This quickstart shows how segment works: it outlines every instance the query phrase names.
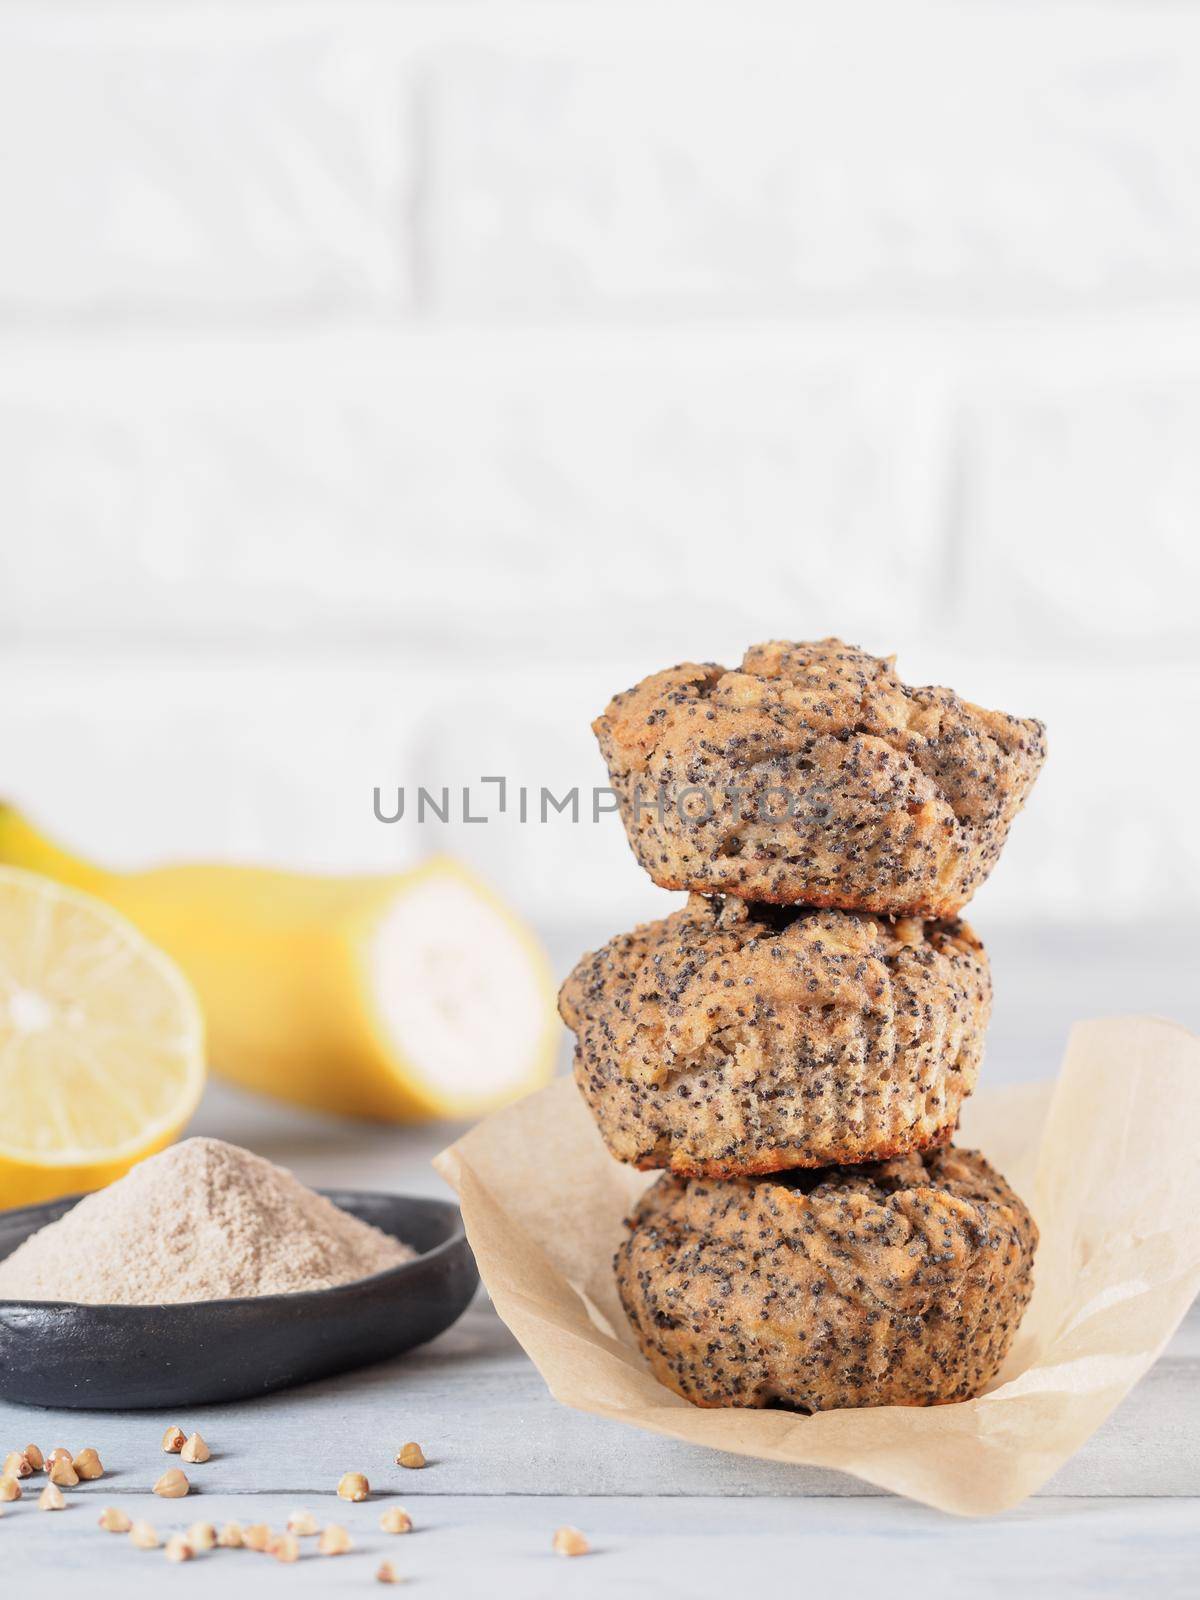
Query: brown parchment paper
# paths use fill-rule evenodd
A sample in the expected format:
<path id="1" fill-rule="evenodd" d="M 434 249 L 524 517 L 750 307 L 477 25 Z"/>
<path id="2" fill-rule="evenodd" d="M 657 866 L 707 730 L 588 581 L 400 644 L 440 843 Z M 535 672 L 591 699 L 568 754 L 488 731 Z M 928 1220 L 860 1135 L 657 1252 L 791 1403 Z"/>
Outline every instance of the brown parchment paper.
<path id="1" fill-rule="evenodd" d="M 458 1192 L 469 1240 L 496 1308 L 562 1403 L 687 1441 L 745 1455 L 840 1469 L 877 1485 L 954 1513 L 985 1514 L 1009 1508 L 1042 1485 L 1102 1422 L 1158 1356 L 1200 1287 L 1200 1039 L 1170 1022 L 1133 1018 L 1077 1024 L 1056 1084 L 982 1091 L 966 1105 L 958 1143 L 981 1149 L 1031 1206 L 1041 1231 L 1034 1296 L 1004 1371 L 988 1394 L 943 1407 L 832 1411 L 806 1417 L 774 1411 L 696 1409 L 657 1383 L 642 1361 L 615 1294 L 611 1263 L 631 1201 L 652 1178 L 611 1160 L 572 1081 L 566 1078 L 485 1121 L 437 1158 L 436 1166 Z"/>

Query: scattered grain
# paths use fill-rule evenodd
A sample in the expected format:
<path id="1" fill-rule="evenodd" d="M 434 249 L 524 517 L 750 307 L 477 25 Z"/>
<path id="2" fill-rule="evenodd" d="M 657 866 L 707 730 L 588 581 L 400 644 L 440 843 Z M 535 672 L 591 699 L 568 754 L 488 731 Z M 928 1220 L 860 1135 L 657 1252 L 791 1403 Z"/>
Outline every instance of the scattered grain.
<path id="1" fill-rule="evenodd" d="M 318 1554 L 334 1556 L 349 1552 L 353 1547 L 353 1542 L 346 1529 L 336 1524 L 328 1524 L 322 1533 L 318 1545 Z"/>
<path id="2" fill-rule="evenodd" d="M 581 1556 L 589 1552 L 590 1546 L 585 1536 L 576 1528 L 569 1526 L 562 1526 L 553 1534 L 552 1547 L 557 1554 L 569 1557 Z"/>
<path id="3" fill-rule="evenodd" d="M 300 1552 L 299 1543 L 295 1535 L 289 1532 L 285 1532 L 273 1537 L 268 1546 L 268 1552 L 277 1560 L 283 1563 L 292 1563 L 298 1559 Z"/>

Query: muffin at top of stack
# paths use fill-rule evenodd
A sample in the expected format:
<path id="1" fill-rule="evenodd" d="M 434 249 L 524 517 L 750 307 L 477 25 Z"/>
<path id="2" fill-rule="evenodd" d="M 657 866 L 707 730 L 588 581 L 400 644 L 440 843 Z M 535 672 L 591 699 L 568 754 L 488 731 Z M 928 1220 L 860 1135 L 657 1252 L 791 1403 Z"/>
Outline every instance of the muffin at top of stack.
<path id="1" fill-rule="evenodd" d="M 614 1157 L 641 1167 L 715 1176 L 878 1160 L 942 1143 L 952 1136 L 963 1100 L 974 1088 L 990 1005 L 990 976 L 985 951 L 966 924 L 906 920 L 895 923 L 863 913 L 774 907 L 693 895 L 684 910 L 616 938 L 579 962 L 560 993 L 560 1014 L 577 1035 L 575 1078 Z"/>
<path id="2" fill-rule="evenodd" d="M 631 845 L 643 867 L 661 887 L 733 895 L 750 900 L 940 918 L 955 916 L 990 872 L 1045 758 L 1042 723 L 976 707 L 946 688 L 905 686 L 887 660 L 828 638 L 812 643 L 769 642 L 748 648 L 739 670 L 687 663 L 653 675 L 615 698 L 594 724 Z"/>

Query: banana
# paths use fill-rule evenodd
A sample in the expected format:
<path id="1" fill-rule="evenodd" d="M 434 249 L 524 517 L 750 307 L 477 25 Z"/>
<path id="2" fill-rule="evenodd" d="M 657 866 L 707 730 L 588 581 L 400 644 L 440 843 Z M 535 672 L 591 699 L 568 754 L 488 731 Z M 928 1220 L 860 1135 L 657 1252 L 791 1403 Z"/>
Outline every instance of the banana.
<path id="1" fill-rule="evenodd" d="M 552 1074 L 556 1045 L 551 972 L 534 936 L 460 864 L 439 856 L 406 873 L 339 878 L 220 864 L 169 865 L 137 872 L 109 872 L 53 844 L 11 806 L 0 802 L 0 861 L 41 874 L 105 900 L 176 961 L 193 984 L 204 1010 L 212 1069 L 244 1087 L 318 1110 L 402 1122 L 441 1116 L 474 1117 L 545 1083 Z"/>

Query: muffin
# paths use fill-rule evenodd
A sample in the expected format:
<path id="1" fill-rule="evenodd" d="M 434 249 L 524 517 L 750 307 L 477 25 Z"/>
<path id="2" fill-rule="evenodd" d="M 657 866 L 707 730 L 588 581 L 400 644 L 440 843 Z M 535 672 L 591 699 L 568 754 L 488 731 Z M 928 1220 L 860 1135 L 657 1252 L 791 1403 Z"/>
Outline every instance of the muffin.
<path id="1" fill-rule="evenodd" d="M 663 1176 L 645 1193 L 615 1259 L 618 1291 L 643 1353 L 659 1381 L 699 1407 L 784 1407 L 807 1413 L 834 1408 L 948 1403 L 976 1396 L 998 1374 L 1030 1296 L 1037 1229 L 1024 1204 L 978 1153 L 952 1148 L 867 1166 L 714 1181 Z"/>
<path id="2" fill-rule="evenodd" d="M 690 663 L 659 672 L 614 699 L 594 725 L 634 854 L 657 884 L 673 889 L 729 894 L 751 900 L 941 918 L 953 917 L 987 877 L 1042 765 L 1046 748 L 1042 723 L 976 707 L 945 688 L 906 686 L 890 661 L 829 638 L 815 643 L 772 642 L 750 647 L 739 670 Z"/>
<path id="3" fill-rule="evenodd" d="M 575 1078 L 614 1157 L 640 1167 L 715 1177 L 879 1160 L 949 1142 L 979 1069 L 991 995 L 987 958 L 971 930 L 963 924 L 884 919 L 861 913 L 774 907 L 692 895 L 682 911 L 621 936 L 581 960 L 560 992 L 560 1013 L 577 1036 Z"/>

